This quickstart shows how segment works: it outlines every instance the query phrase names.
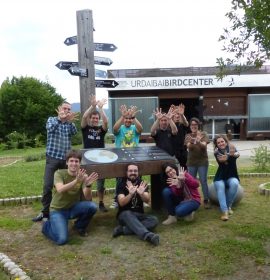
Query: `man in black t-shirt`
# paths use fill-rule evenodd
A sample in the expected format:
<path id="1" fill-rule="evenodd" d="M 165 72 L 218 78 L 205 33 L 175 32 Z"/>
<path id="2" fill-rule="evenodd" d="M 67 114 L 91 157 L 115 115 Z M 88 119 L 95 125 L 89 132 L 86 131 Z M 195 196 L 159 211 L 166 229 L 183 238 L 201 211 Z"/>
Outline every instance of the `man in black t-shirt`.
<path id="1" fill-rule="evenodd" d="M 108 119 L 102 107 L 106 104 L 107 100 L 103 99 L 100 101 L 96 101 L 95 95 L 91 95 L 89 99 L 90 103 L 90 107 L 86 110 L 82 118 L 81 123 L 82 134 L 84 147 L 85 149 L 92 148 L 105 148 L 105 143 L 104 139 L 106 134 L 108 130 Z M 105 187 L 104 188 L 105 179 L 97 179 L 97 188 L 99 200 L 99 207 L 100 211 L 104 212 L 108 211 L 103 202 Z M 102 125 L 99 125 L 100 117 L 102 121 Z M 99 111 L 95 108 L 98 107 Z"/>
<path id="2" fill-rule="evenodd" d="M 174 151 L 172 141 L 172 137 L 174 137 L 177 133 L 177 128 L 175 124 L 172 119 L 173 117 L 173 110 L 174 109 L 170 108 L 167 114 L 162 112 L 161 107 L 159 110 L 158 107 L 154 113 L 156 117 L 156 121 L 154 123 L 151 128 L 151 135 L 154 139 L 157 147 L 161 148 L 162 149 L 172 156 L 174 156 Z"/>
<path id="3" fill-rule="evenodd" d="M 143 203 L 149 203 L 150 199 L 147 183 L 141 180 L 139 173 L 138 166 L 132 163 L 127 165 L 126 175 L 119 184 L 117 190 L 117 201 L 119 206 L 118 209 L 117 218 L 120 224 L 113 230 L 113 237 L 116 237 L 120 235 L 128 235 L 135 234 L 141 239 L 147 241 L 156 246 L 159 244 L 159 235 L 152 232 L 152 230 L 156 227 L 158 223 L 158 219 L 154 216 L 150 215 L 144 213 Z"/>

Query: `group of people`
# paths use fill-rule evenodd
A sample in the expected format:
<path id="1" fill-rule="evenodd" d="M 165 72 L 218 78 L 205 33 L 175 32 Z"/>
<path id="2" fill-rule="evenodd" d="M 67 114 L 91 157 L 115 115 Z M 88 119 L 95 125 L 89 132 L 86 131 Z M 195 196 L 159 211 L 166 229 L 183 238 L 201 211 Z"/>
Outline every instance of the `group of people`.
<path id="1" fill-rule="evenodd" d="M 68 219 L 76 219 L 72 229 L 82 236 L 87 235 L 87 228 L 91 219 L 98 209 L 103 212 L 109 211 L 104 204 L 104 179 L 99 179 L 97 173 L 88 174 L 80 166 L 82 156 L 79 150 L 71 150 L 71 137 L 78 132 L 73 121 L 77 118 L 77 114 L 71 112 L 71 105 L 65 101 L 57 110 L 58 117 L 49 117 L 46 125 L 47 135 L 46 160 L 42 201 L 43 208 L 40 214 L 31 220 L 35 222 L 43 220 L 42 233 L 59 245 L 65 244 L 68 240 Z M 177 217 L 182 217 L 188 221 L 193 220 L 195 211 L 200 207 L 201 199 L 199 188 L 199 182 L 196 178 L 198 173 L 202 189 L 204 206 L 207 210 L 211 207 L 209 199 L 207 182 L 208 164 L 207 146 L 210 142 L 206 132 L 200 130 L 200 121 L 196 118 L 191 118 L 189 124 L 184 114 L 185 107 L 182 103 L 178 106 L 172 105 L 166 114 L 158 107 L 154 112 L 156 119 L 151 128 L 151 135 L 154 139 L 157 146 L 175 158 L 175 164 L 167 163 L 162 166 L 161 178 L 165 184 L 162 193 L 163 202 L 169 216 L 162 224 L 167 225 L 177 222 Z M 150 204 L 148 184 L 143 181 L 139 173 L 139 166 L 132 162 L 127 165 L 126 176 L 122 178 L 116 178 L 116 186 L 115 201 L 118 206 L 117 218 L 118 224 L 113 231 L 113 236 L 136 234 L 141 239 L 147 241 L 154 245 L 159 245 L 159 235 L 153 232 L 158 223 L 158 219 L 154 216 L 144 213 L 144 203 Z M 225 136 L 219 135 L 213 140 L 214 146 L 214 154 L 219 165 L 214 180 L 214 184 L 222 213 L 221 219 L 226 222 L 232 213 L 232 205 L 236 196 L 239 183 L 236 164 L 239 154 L 234 146 L 228 140 Z M 104 138 L 108 130 L 108 119 L 102 107 L 107 103 L 105 99 L 97 101 L 95 96 L 89 96 L 90 106 L 82 116 L 81 125 L 84 148 L 105 148 Z M 135 147 L 139 145 L 139 141 L 143 128 L 136 116 L 138 112 L 137 107 L 123 105 L 119 108 L 121 115 L 113 127 L 116 147 Z M 98 208 L 92 200 L 91 186 L 96 182 L 99 201 Z"/>

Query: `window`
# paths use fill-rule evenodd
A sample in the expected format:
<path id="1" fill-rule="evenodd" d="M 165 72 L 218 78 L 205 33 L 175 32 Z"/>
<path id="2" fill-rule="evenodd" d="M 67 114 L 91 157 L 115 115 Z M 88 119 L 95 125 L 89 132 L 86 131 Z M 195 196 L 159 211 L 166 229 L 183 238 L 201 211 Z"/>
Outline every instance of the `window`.
<path id="1" fill-rule="evenodd" d="M 248 100 L 248 110 L 249 108 L 248 117 L 248 132 L 261 132 L 270 131 L 270 109 L 269 111 L 270 105 L 270 93 L 268 94 L 250 94 Z"/>

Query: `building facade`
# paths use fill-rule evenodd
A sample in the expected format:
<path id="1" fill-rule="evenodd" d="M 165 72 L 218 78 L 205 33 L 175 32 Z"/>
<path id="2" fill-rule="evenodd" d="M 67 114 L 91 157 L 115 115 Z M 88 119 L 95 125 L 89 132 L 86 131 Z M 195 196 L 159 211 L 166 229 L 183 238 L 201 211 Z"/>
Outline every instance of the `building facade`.
<path id="1" fill-rule="evenodd" d="M 250 68 L 243 71 L 240 75 L 231 70 L 229 75 L 220 80 L 216 77 L 218 67 L 204 67 L 145 69 L 128 69 L 108 70 L 108 78 L 113 79 L 120 85 L 108 91 L 109 100 L 112 114 L 112 124 L 119 116 L 119 108 L 120 104 L 135 105 L 141 110 L 141 115 L 138 116 L 144 127 L 144 133 L 147 135 L 154 120 L 152 113 L 156 107 L 161 107 L 163 111 L 167 111 L 171 104 L 178 105 L 182 102 L 185 106 L 185 114 L 188 120 L 193 117 L 197 117 L 203 122 L 203 129 L 207 131 L 212 139 L 217 134 L 223 134 L 231 130 L 231 136 L 235 139 L 261 139 L 270 138 L 270 66 L 263 66 L 261 69 L 254 69 Z"/>

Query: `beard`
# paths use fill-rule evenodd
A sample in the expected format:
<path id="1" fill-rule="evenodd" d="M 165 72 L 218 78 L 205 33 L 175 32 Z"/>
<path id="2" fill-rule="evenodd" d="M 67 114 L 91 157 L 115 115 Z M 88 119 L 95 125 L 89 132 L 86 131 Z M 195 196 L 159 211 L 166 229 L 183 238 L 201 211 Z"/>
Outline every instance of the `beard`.
<path id="1" fill-rule="evenodd" d="M 134 185 L 136 185 L 136 184 L 138 181 L 138 177 L 135 175 L 130 175 L 128 179 L 130 181 L 132 181 L 130 182 Z"/>

